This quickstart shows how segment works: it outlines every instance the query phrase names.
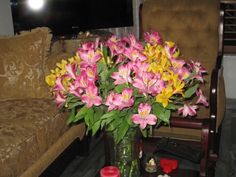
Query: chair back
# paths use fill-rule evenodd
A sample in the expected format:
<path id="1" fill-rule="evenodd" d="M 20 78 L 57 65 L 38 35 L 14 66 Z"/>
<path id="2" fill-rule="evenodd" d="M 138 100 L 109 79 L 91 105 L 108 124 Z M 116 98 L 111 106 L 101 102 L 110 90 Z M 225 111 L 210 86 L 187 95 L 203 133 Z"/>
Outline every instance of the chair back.
<path id="1" fill-rule="evenodd" d="M 207 70 L 209 74 L 205 77 L 206 81 L 204 93 L 209 99 L 211 71 L 216 67 L 217 57 L 219 50 L 219 35 L 220 13 L 220 4 L 219 0 L 145 0 L 142 7 L 140 16 L 141 16 L 141 35 L 145 32 L 158 31 L 163 39 L 163 40 L 168 41 L 172 41 L 176 43 L 179 48 L 181 52 L 181 57 L 184 59 L 190 59 L 195 61 L 199 61 Z M 203 108 L 203 112 L 199 110 L 199 117 L 206 117 L 206 115 L 209 115 L 209 110 Z"/>

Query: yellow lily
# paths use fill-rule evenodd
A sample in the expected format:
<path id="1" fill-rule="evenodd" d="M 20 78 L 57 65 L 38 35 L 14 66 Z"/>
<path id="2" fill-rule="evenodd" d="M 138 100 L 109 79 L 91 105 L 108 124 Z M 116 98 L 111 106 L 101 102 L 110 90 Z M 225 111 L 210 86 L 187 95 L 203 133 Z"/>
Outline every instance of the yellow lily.
<path id="1" fill-rule="evenodd" d="M 165 107 L 169 104 L 169 102 L 173 102 L 170 100 L 170 97 L 173 95 L 174 91 L 173 93 L 173 88 L 170 86 L 166 87 L 168 88 L 163 89 L 161 93 L 156 96 L 156 101 L 162 104 L 164 108 Z"/>

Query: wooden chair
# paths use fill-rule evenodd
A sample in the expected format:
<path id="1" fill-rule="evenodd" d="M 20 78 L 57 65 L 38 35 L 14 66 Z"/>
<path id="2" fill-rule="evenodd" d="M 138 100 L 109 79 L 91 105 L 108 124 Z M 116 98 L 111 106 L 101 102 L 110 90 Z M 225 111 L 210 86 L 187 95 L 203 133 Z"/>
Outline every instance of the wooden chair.
<path id="1" fill-rule="evenodd" d="M 196 142 L 199 144 L 204 155 L 200 161 L 200 176 L 208 176 L 208 170 L 211 164 L 215 164 L 218 157 L 221 124 L 224 116 L 225 106 L 225 88 L 224 84 L 222 63 L 223 49 L 223 19 L 224 11 L 218 0 L 145 0 L 140 9 L 140 35 L 143 39 L 143 33 L 147 31 L 158 31 L 164 40 L 176 42 L 182 54 L 183 58 L 191 59 L 199 61 L 207 69 L 208 73 L 205 86 L 204 93 L 209 98 L 209 108 L 200 107 L 197 117 L 191 118 L 182 118 L 175 114 L 172 115 L 170 123 L 170 127 L 162 126 L 154 128 L 150 136 L 155 137 L 167 137 L 182 140 L 189 142 Z"/>

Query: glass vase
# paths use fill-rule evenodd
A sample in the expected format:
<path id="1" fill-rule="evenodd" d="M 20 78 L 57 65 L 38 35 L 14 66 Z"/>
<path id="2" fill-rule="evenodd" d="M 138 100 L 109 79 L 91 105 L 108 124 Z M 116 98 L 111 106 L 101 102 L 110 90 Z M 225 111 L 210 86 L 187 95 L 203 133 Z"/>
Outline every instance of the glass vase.
<path id="1" fill-rule="evenodd" d="M 118 143 L 115 143 L 115 137 L 114 133 L 109 132 L 105 132 L 105 145 L 106 163 L 107 165 L 111 165 L 116 166 L 118 167 L 120 171 L 121 177 L 139 177 L 140 175 L 139 162 L 139 155 L 138 157 L 139 151 L 139 132 L 134 128 L 130 128 L 127 132 L 123 139 Z"/>

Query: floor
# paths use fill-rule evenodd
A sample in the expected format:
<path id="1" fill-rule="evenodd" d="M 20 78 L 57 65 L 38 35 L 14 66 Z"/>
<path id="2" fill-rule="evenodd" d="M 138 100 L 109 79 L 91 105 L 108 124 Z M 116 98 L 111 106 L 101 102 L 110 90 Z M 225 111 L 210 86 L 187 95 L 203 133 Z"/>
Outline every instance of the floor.
<path id="1" fill-rule="evenodd" d="M 232 99 L 227 99 L 227 106 L 225 118 L 222 127 L 222 131 L 220 147 L 220 159 L 217 161 L 215 177 L 236 177 L 236 100 Z M 61 171 L 61 174 L 51 175 L 54 177 L 95 177 L 96 173 L 101 169 L 105 161 L 104 156 L 104 144 L 101 136 L 96 136 L 98 137 L 93 137 L 91 142 L 89 151 L 89 155 L 84 157 L 77 156 L 73 159 L 67 160 L 67 163 L 64 159 L 60 164 L 58 169 L 58 165 L 52 169 L 55 171 Z M 45 173 L 40 177 L 52 177 Z"/>

